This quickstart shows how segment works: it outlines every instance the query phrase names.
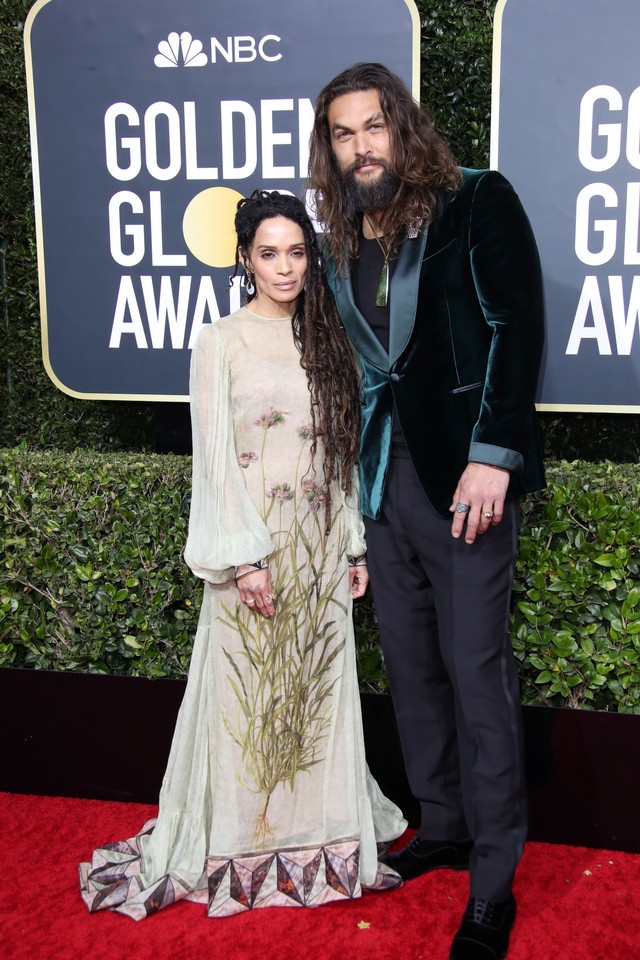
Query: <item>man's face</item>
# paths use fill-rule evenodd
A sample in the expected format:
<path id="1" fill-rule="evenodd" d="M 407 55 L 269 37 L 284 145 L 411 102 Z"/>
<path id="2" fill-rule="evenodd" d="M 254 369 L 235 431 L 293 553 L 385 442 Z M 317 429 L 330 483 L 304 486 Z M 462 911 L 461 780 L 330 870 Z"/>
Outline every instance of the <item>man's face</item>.
<path id="1" fill-rule="evenodd" d="M 378 90 L 372 89 L 338 96 L 329 106 L 327 116 L 332 148 L 340 171 L 346 179 L 352 172 L 357 184 L 373 184 L 383 176 L 385 169 L 391 169 L 391 147 L 388 127 L 381 107 Z"/>
<path id="2" fill-rule="evenodd" d="M 378 92 L 375 89 L 339 96 L 330 104 L 327 115 L 332 147 L 340 171 L 344 180 L 347 208 L 351 215 L 357 212 L 372 213 L 386 209 L 392 201 L 398 189 L 399 181 L 392 168 L 390 134 L 381 106 Z"/>

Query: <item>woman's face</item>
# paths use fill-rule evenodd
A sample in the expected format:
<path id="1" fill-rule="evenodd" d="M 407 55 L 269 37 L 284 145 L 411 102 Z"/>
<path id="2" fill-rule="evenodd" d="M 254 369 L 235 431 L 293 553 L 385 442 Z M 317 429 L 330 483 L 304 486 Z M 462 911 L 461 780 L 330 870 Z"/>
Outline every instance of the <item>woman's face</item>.
<path id="1" fill-rule="evenodd" d="M 281 215 L 264 220 L 258 228 L 244 262 L 255 276 L 256 296 L 250 305 L 263 316 L 278 318 L 292 315 L 305 282 L 307 269 L 307 257 L 303 232 L 299 225 Z"/>

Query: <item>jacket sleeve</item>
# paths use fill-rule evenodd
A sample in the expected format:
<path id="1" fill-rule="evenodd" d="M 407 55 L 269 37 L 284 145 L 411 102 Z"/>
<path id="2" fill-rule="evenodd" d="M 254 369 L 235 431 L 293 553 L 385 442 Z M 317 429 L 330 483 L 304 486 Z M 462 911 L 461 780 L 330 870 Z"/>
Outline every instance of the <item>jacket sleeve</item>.
<path id="1" fill-rule="evenodd" d="M 190 381 L 190 394 L 193 440 L 192 492 L 188 537 L 185 549 L 185 560 L 195 575 L 212 583 L 219 583 L 233 578 L 235 566 L 256 561 L 265 557 L 273 550 L 273 545 L 267 529 L 247 491 L 235 450 L 231 397 L 231 376 L 228 358 L 219 332 L 213 324 L 202 328 L 192 353 Z"/>
<path id="2" fill-rule="evenodd" d="M 475 289 L 486 321 L 493 332 L 479 417 L 473 431 L 468 460 L 504 467 L 515 472 L 522 472 L 525 454 L 530 447 L 535 395 L 544 339 L 544 307 L 541 271 L 537 248 L 529 221 L 517 195 L 508 181 L 496 171 L 488 171 L 480 179 L 475 190 L 469 225 L 469 249 Z"/>

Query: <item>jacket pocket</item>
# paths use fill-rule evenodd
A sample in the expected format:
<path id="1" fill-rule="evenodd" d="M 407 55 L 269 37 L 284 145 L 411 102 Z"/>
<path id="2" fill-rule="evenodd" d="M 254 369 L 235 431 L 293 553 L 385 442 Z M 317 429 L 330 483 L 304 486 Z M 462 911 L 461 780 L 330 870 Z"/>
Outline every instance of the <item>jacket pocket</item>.
<path id="1" fill-rule="evenodd" d="M 452 395 L 458 394 L 477 389 L 484 386 L 484 381 L 480 381 L 473 384 L 465 385 L 451 390 Z"/>

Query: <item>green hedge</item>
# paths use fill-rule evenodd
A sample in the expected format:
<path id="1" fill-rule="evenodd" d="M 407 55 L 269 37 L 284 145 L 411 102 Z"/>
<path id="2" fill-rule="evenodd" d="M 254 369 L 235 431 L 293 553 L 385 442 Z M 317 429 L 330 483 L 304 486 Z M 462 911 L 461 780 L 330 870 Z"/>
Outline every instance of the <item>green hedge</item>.
<path id="1" fill-rule="evenodd" d="M 161 677 L 186 675 L 202 586 L 183 564 L 182 553 L 187 527 L 191 460 L 183 457 L 13 451 L 0 451 L 0 478 L 3 523 L 0 538 L 4 575 L 0 595 L 0 665 Z M 549 489 L 525 501 L 512 619 L 512 641 L 520 665 L 524 702 L 640 713 L 640 592 L 638 580 L 640 466 L 562 462 L 548 466 Z M 356 606 L 356 633 L 362 689 L 387 689 L 372 604 L 367 598 Z"/>
<path id="2" fill-rule="evenodd" d="M 548 466 L 548 489 L 525 502 L 520 551 L 516 575 L 511 631 L 514 650 L 519 661 L 524 702 L 640 713 L 640 597 L 639 562 L 640 540 L 640 465 L 563 463 Z"/>
<path id="3" fill-rule="evenodd" d="M 0 589 L 0 665 L 159 677 L 186 675 L 199 600 L 199 585 L 182 563 L 181 553 L 187 530 L 190 460 L 171 456 L 105 455 L 82 452 L 66 455 L 56 452 L 28 453 L 17 449 L 0 454 L 0 476 L 3 524 L 0 547 L 5 569 L 4 584 Z"/>

